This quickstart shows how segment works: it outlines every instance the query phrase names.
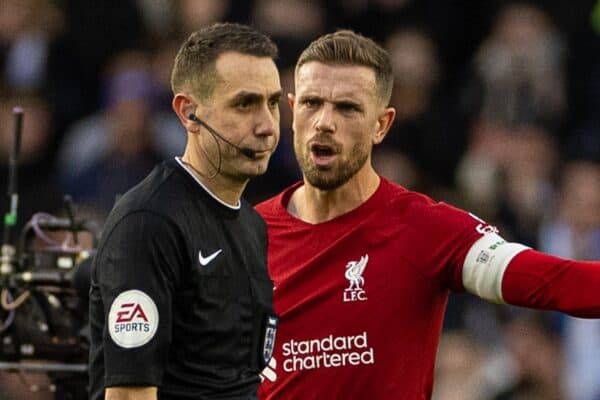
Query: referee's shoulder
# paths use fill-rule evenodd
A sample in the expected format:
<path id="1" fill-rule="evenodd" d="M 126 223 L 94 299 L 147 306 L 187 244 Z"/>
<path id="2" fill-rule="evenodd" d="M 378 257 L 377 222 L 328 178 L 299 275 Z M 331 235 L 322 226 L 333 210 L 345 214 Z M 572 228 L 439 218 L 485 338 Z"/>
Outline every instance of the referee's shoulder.
<path id="1" fill-rule="evenodd" d="M 143 180 L 124 194 L 118 198 L 105 223 L 105 230 L 110 229 L 124 220 L 132 220 L 139 216 L 151 214 L 168 219 L 181 207 L 181 202 L 183 194 L 181 190 L 177 190 L 172 179 L 169 178 L 173 171 L 164 171 L 160 164 Z"/>

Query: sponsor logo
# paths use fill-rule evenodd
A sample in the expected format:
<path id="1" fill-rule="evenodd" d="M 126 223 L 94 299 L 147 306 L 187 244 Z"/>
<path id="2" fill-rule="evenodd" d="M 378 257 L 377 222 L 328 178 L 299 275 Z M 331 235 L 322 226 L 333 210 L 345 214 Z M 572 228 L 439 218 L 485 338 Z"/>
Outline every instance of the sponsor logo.
<path id="1" fill-rule="evenodd" d="M 370 365 L 375 363 L 374 349 L 369 346 L 367 332 L 365 331 L 357 335 L 351 336 L 336 336 L 330 335 L 326 337 L 322 338 L 297 341 L 293 339 L 287 342 L 282 344 L 282 354 L 284 358 L 282 363 L 282 367 L 285 372 L 290 372 L 315 369 L 320 368 L 334 368 L 348 366 Z M 269 377 L 263 371 L 264 377 Z"/>
<path id="2" fill-rule="evenodd" d="M 126 348 L 140 347 L 150 341 L 155 334 L 158 326 L 159 317 L 157 308 L 154 302 L 148 295 L 141 291 L 137 290 L 128 290 L 118 295 L 111 305 L 108 317 L 108 327 L 109 333 L 112 339 L 118 346 Z"/>
<path id="3" fill-rule="evenodd" d="M 343 291 L 343 302 L 365 301 L 367 300 L 366 293 L 363 287 L 365 282 L 363 276 L 364 270 L 366 269 L 369 258 L 368 255 L 363 255 L 359 261 L 349 261 L 346 266 L 345 277 L 349 282 L 349 286 Z"/>
<path id="4" fill-rule="evenodd" d="M 220 249 L 206 257 L 203 257 L 201 249 L 199 252 L 199 261 L 202 266 L 206 266 L 207 265 L 222 252 L 222 249 Z"/>
<path id="5" fill-rule="evenodd" d="M 139 303 L 125 303 L 121 305 L 121 309 L 117 313 L 117 318 L 116 323 L 131 322 L 134 318 L 138 318 L 144 322 L 148 323 L 148 319 Z"/>

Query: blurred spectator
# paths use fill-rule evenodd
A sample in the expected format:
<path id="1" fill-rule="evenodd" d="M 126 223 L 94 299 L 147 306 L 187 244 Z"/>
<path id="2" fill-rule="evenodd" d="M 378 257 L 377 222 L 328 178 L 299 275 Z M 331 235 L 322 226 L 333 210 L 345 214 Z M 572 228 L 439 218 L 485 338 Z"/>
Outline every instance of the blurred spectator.
<path id="1" fill-rule="evenodd" d="M 48 100 L 48 106 L 57 135 L 47 144 L 54 152 L 66 126 L 97 106 L 97 96 L 99 72 L 109 56 L 139 39 L 143 31 L 137 11 L 131 0 L 107 0 L 100 2 L 88 0 L 1 0 L 0 5 L 0 87 L 15 92 L 36 91 Z"/>
<path id="2" fill-rule="evenodd" d="M 259 29 L 272 37 L 277 43 L 280 49 L 278 64 L 281 68 L 294 65 L 300 53 L 308 42 L 324 32 L 326 15 L 323 2 L 318 0 L 256 0 L 251 16 L 251 22 Z"/>
<path id="3" fill-rule="evenodd" d="M 182 25 L 178 27 L 179 33 L 186 37 L 192 32 L 210 24 L 215 22 L 224 20 L 231 6 L 231 0 L 204 0 L 200 1 L 194 0 L 172 0 L 175 4 L 176 22 Z"/>
<path id="4" fill-rule="evenodd" d="M 116 196 L 124 192 L 145 176 L 157 161 L 174 155 L 182 151 L 181 142 L 186 139 L 180 129 L 173 131 L 157 131 L 159 127 L 164 128 L 162 116 L 154 107 L 155 82 L 150 72 L 148 55 L 138 51 L 126 51 L 115 57 L 107 71 L 104 89 L 104 107 L 100 112 L 77 123 L 68 133 L 60 154 L 59 174 L 67 192 L 73 195 L 74 199 L 92 207 L 103 216 L 112 208 Z"/>
<path id="5" fill-rule="evenodd" d="M 490 35 L 482 44 L 475 59 L 475 71 L 480 81 L 481 101 L 479 119 L 491 124 L 511 127 L 520 124 L 539 124 L 554 129 L 562 124 L 566 110 L 565 75 L 564 67 L 565 49 L 564 42 L 551 20 L 542 9 L 525 3 L 516 2 L 504 7 L 497 16 Z"/>
<path id="6" fill-rule="evenodd" d="M 542 220 L 548 211 L 554 196 L 552 181 L 558 157 L 555 140 L 540 126 L 522 125 L 511 128 L 491 125 L 473 131 L 468 149 L 457 171 L 457 179 L 464 201 L 474 213 L 499 225 L 505 237 L 535 247 L 537 243 L 537 231 Z"/>
<path id="7" fill-rule="evenodd" d="M 442 93 L 440 83 L 442 68 L 438 60 L 435 43 L 422 31 L 410 28 L 396 30 L 386 41 L 386 48 L 390 52 L 395 80 L 391 103 L 397 110 L 396 120 L 381 147 L 392 149 L 399 152 L 414 165 L 412 169 L 419 172 L 418 176 L 420 187 L 430 193 L 437 191 L 439 186 L 453 187 L 453 171 L 463 151 L 466 128 L 456 106 L 456 101 Z"/>
<path id="8" fill-rule="evenodd" d="M 496 400 L 564 400 L 563 383 L 561 378 L 562 366 L 562 355 L 558 340 L 549 328 L 548 321 L 545 314 L 538 311 L 529 311 L 517 310 L 504 325 L 504 334 L 507 354 L 512 361 L 509 365 L 515 375 L 504 382 L 504 387 L 496 387 L 497 392 L 488 394 L 485 398 Z M 500 370 L 494 373 L 502 373 Z"/>
<path id="9" fill-rule="evenodd" d="M 554 24 L 542 9 L 525 2 L 512 2 L 500 9 L 493 23 L 490 35 L 483 42 L 474 60 L 477 84 L 469 86 L 471 97 L 467 96 L 472 120 L 467 149 L 456 171 L 458 186 L 468 207 L 482 217 L 498 224 L 509 239 L 536 246 L 538 226 L 552 200 L 553 192 L 551 182 L 557 158 L 556 133 L 563 124 L 567 110 L 565 86 L 564 43 Z"/>
<path id="10" fill-rule="evenodd" d="M 0 4 L 0 60 L 2 60 L 2 80 L 7 89 L 15 91 L 40 91 L 48 79 L 48 60 L 50 49 L 55 38 L 64 27 L 63 15 L 53 2 L 48 0 L 3 0 Z"/>
<path id="11" fill-rule="evenodd" d="M 499 202 L 498 224 L 506 235 L 521 243 L 525 243 L 537 248 L 537 232 L 541 222 L 547 215 L 553 204 L 555 189 L 553 185 L 554 173 L 557 165 L 558 157 L 555 141 L 548 133 L 539 127 L 531 126 L 523 126 L 513 131 L 512 136 L 507 143 L 507 152 L 502 169 L 503 180 L 502 191 L 498 198 Z"/>
<path id="12" fill-rule="evenodd" d="M 186 136 L 181 124 L 176 115 L 172 110 L 171 102 L 173 94 L 171 88 L 170 83 L 172 64 L 179 47 L 180 43 L 173 40 L 168 40 L 161 43 L 154 51 L 149 54 L 150 60 L 150 65 L 149 70 L 151 82 L 149 84 L 152 89 L 151 98 L 152 110 L 152 114 L 150 118 L 152 121 L 152 133 L 155 146 L 162 158 L 167 158 L 172 156 L 181 154 L 185 145 Z"/>
<path id="13" fill-rule="evenodd" d="M 65 31 L 58 39 L 55 50 L 50 54 L 50 67 L 53 78 L 48 82 L 48 98 L 52 103 L 58 131 L 61 135 L 76 120 L 100 108 L 100 96 L 102 72 L 110 58 L 125 49 L 147 43 L 146 32 L 139 10 L 133 0 L 105 0 L 101 1 L 91 0 L 48 0 L 60 6 L 64 14 Z"/>
<path id="14" fill-rule="evenodd" d="M 485 351 L 474 338 L 464 331 L 446 331 L 442 336 L 439 346 L 435 370 L 433 400 L 481 400 L 485 389 L 484 370 L 484 365 L 486 361 Z"/>
<path id="15" fill-rule="evenodd" d="M 542 228 L 540 234 L 540 250 L 563 257 L 575 257 L 579 259 L 600 260 L 600 162 L 570 161 L 564 168 L 557 212 Z M 562 338 L 565 354 L 565 366 L 566 388 L 569 400 L 600 400 L 600 320 L 586 320 L 560 315 L 562 326 Z"/>
<path id="16" fill-rule="evenodd" d="M 38 93 L 49 101 L 45 107 L 52 115 L 53 129 L 63 121 L 59 111 L 70 94 L 67 86 L 62 88 L 61 96 L 56 98 L 54 89 L 61 80 L 59 70 L 55 67 L 60 51 L 60 40 L 66 29 L 64 12 L 54 0 L 2 0 L 0 4 L 0 92 L 4 91 L 8 93 Z M 55 130 L 55 134 L 45 145 L 51 147 L 50 152 L 54 150 L 58 142 L 60 130 Z"/>
<path id="17" fill-rule="evenodd" d="M 478 400 L 482 399 L 495 400 L 563 400 L 562 381 L 560 376 L 562 363 L 560 348 L 556 339 L 549 331 L 546 318 L 538 312 L 526 312 L 508 310 L 511 315 L 502 329 L 503 343 L 482 342 L 465 331 L 450 330 L 443 334 L 439 347 L 435 373 L 434 400 Z"/>
<path id="18" fill-rule="evenodd" d="M 179 24 L 178 24 L 176 12 L 176 2 L 172 0 L 136 0 L 136 4 L 138 8 L 145 27 L 149 37 L 156 41 L 160 41 L 175 34 L 174 31 Z M 206 2 L 197 2 L 200 3 L 208 3 Z"/>

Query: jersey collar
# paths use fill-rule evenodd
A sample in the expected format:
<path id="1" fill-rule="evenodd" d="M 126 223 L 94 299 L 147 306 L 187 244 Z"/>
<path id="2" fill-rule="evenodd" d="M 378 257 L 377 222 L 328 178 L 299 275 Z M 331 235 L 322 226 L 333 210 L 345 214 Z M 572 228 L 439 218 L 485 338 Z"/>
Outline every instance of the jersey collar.
<path id="1" fill-rule="evenodd" d="M 240 210 L 241 206 L 241 202 L 239 199 L 235 207 L 223 201 L 207 188 L 187 166 L 182 162 L 180 157 L 175 157 L 175 159 L 180 166 L 206 191 L 211 197 L 224 206 L 232 210 Z"/>

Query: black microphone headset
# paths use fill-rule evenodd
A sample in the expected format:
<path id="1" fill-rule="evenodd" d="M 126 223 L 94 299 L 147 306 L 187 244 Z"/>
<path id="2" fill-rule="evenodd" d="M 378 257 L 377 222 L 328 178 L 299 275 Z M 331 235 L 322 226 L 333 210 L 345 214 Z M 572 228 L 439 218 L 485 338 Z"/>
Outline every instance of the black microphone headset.
<path id="1" fill-rule="evenodd" d="M 250 159 L 255 159 L 257 151 L 251 148 L 247 147 L 241 147 L 235 144 L 228 140 L 220 134 L 217 131 L 195 115 L 193 112 L 188 115 L 188 119 L 201 125 L 209 131 L 213 135 L 217 137 L 232 147 L 238 150 L 241 154 Z"/>

